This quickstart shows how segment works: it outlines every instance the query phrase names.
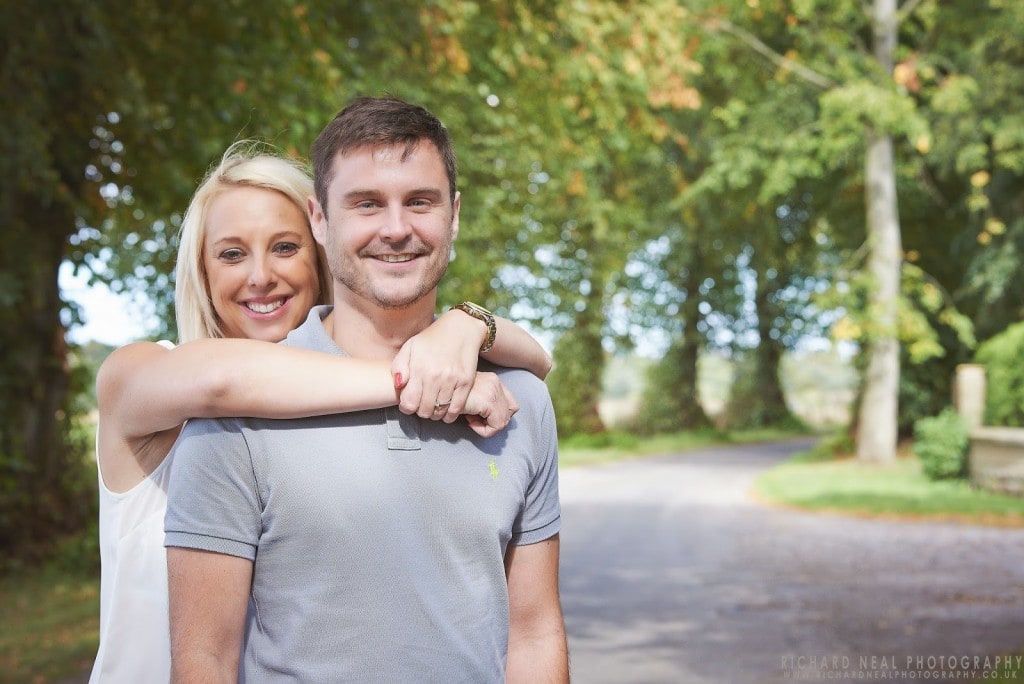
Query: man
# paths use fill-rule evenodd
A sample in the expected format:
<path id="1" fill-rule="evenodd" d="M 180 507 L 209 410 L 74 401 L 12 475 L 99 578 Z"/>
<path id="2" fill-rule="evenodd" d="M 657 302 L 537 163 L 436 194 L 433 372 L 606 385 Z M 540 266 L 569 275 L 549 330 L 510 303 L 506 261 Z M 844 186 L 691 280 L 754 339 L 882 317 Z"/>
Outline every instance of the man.
<path id="1" fill-rule="evenodd" d="M 568 681 L 566 640 L 558 593 L 560 511 L 557 490 L 557 442 L 550 400 L 543 383 L 525 371 L 494 369 L 519 401 L 520 411 L 506 430 L 491 438 L 478 437 L 463 424 L 425 420 L 390 409 L 286 421 L 242 419 L 191 421 L 179 441 L 169 495 L 167 533 L 173 676 L 174 681 L 236 681 L 241 652 L 241 680 L 421 682 Z M 389 98 L 360 98 L 344 110 L 321 132 L 312 149 L 317 197 L 308 200 L 314 236 L 326 248 L 334 281 L 334 307 L 318 307 L 284 343 L 368 359 L 391 359 L 405 340 L 428 325 L 435 315 L 436 291 L 458 231 L 459 205 L 454 154 L 445 126 L 426 110 Z M 436 397 L 436 407 L 443 412 L 450 397 Z"/>

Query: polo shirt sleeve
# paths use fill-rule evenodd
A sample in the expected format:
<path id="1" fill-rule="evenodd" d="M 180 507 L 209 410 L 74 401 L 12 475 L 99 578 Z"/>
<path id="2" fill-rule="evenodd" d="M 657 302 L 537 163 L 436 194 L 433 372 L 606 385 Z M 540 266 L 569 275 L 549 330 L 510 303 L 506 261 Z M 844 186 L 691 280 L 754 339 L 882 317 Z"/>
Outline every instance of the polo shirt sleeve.
<path id="1" fill-rule="evenodd" d="M 255 560 L 261 529 L 261 504 L 248 445 L 236 419 L 201 419 L 188 421 L 171 452 L 173 458 L 168 493 L 168 504 L 165 519 L 165 546 L 198 549 Z"/>
<path id="2" fill-rule="evenodd" d="M 536 446 L 534 472 L 527 489 L 525 507 L 522 514 L 514 527 L 510 544 L 515 545 L 526 545 L 540 542 L 557 534 L 560 529 L 560 506 L 558 484 L 558 448 L 557 433 L 553 408 L 545 388 L 543 402 L 534 442 Z"/>

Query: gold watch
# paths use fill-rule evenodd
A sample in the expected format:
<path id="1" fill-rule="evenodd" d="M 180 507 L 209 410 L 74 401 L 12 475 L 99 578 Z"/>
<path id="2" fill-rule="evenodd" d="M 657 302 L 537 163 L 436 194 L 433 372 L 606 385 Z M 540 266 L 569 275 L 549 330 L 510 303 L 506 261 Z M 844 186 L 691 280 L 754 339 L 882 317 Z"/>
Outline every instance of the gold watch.
<path id="1" fill-rule="evenodd" d="M 466 301 L 452 306 L 452 310 L 459 310 L 483 322 L 487 329 L 487 335 L 480 349 L 480 353 L 486 353 L 492 348 L 496 337 L 497 330 L 494 315 L 489 310 L 472 302 Z"/>

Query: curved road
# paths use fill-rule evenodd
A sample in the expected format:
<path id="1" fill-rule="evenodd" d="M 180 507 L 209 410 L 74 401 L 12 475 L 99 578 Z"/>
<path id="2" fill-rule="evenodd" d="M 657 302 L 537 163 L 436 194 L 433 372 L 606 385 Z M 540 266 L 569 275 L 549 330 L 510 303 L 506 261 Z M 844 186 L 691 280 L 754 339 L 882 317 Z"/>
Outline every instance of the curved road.
<path id="1" fill-rule="evenodd" d="M 986 669 L 1006 667 L 993 656 L 1019 651 L 1024 644 L 1024 530 L 937 523 L 883 521 L 773 509 L 754 502 L 748 492 L 758 472 L 811 445 L 806 442 L 727 447 L 601 466 L 564 469 L 560 475 L 563 512 L 561 584 L 574 683 L 719 684 L 837 680 L 965 681 Z"/>

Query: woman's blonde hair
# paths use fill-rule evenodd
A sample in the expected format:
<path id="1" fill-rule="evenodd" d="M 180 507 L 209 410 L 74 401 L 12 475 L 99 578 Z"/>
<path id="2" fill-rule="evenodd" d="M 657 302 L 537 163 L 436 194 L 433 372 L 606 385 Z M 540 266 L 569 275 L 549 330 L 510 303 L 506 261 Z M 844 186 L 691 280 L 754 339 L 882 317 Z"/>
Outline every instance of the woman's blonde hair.
<path id="1" fill-rule="evenodd" d="M 286 196 L 305 214 L 307 198 L 314 194 L 313 183 L 306 165 L 297 160 L 277 154 L 269 145 L 253 141 L 239 141 L 230 146 L 219 162 L 207 175 L 196 191 L 184 216 L 181 226 L 176 267 L 175 305 L 179 343 L 198 339 L 224 337 L 220 322 L 212 303 L 203 257 L 207 217 L 212 201 L 227 189 L 238 187 L 254 187 L 277 191 Z M 331 304 L 332 281 L 323 249 L 316 242 L 319 292 L 317 304 Z"/>

